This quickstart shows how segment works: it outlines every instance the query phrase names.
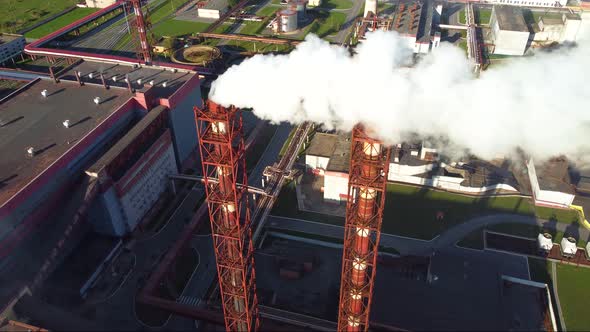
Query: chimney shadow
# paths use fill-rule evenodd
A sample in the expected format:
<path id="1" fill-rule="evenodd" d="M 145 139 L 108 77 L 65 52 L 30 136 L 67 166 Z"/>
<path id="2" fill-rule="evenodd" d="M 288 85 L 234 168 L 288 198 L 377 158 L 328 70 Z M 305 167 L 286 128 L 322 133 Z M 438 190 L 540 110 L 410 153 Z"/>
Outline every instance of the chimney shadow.
<path id="1" fill-rule="evenodd" d="M 57 90 L 53 92 L 52 91 L 49 95 L 48 93 L 48 97 L 56 95 L 63 92 L 64 90 L 65 92 L 65 88 L 62 88 Z"/>
<path id="2" fill-rule="evenodd" d="M 88 117 L 85 117 L 74 123 L 70 125 L 70 128 L 83 123 L 93 118 L 90 116 L 86 116 Z"/>
<path id="3" fill-rule="evenodd" d="M 17 174 L 13 174 L 3 179 L 0 179 L 0 188 L 2 188 L 8 185 L 9 182 L 18 176 Z"/>
<path id="4" fill-rule="evenodd" d="M 24 118 L 24 116 L 19 116 L 9 121 L 5 122 L 0 121 L 0 127 L 4 127 L 14 123 Z"/>
<path id="5" fill-rule="evenodd" d="M 57 144 L 55 143 L 53 143 L 43 148 L 36 151 L 35 152 L 35 156 L 43 154 L 43 153 L 52 148 L 56 146 Z"/>

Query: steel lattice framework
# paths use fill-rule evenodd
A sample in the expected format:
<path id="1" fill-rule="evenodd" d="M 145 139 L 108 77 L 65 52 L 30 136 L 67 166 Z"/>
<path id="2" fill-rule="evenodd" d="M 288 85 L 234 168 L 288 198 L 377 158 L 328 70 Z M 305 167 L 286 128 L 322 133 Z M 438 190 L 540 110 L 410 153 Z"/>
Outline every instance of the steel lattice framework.
<path id="1" fill-rule="evenodd" d="M 390 149 L 383 146 L 381 141 L 371 138 L 362 125 L 358 125 L 352 130 L 348 194 L 343 251 L 338 327 L 338 331 L 367 331 L 369 327 L 369 316 L 375 275 L 379 241 L 385 197 Z"/>
<path id="2" fill-rule="evenodd" d="M 134 20 L 136 31 L 138 35 L 140 43 L 138 53 L 138 58 L 148 64 L 152 63 L 152 51 L 148 39 L 148 30 L 151 26 L 149 19 L 149 11 L 147 16 L 144 15 L 141 4 L 142 0 L 130 0 L 135 16 Z"/>
<path id="3" fill-rule="evenodd" d="M 248 204 L 246 166 L 241 111 L 233 106 L 226 108 L 209 101 L 203 108 L 195 107 L 195 112 L 204 179 L 215 253 L 226 331 L 256 331 L 259 324 L 255 280 L 255 276 L 250 217 L 250 208 Z"/>

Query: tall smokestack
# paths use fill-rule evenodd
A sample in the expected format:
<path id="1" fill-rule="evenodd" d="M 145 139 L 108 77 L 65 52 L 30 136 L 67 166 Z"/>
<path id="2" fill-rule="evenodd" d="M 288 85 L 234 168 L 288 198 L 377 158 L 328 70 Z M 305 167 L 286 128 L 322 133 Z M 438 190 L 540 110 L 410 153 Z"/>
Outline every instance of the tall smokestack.
<path id="1" fill-rule="evenodd" d="M 362 17 L 366 18 L 368 13 L 371 12 L 376 16 L 377 14 L 377 0 L 365 0 L 364 16 Z"/>
<path id="2" fill-rule="evenodd" d="M 352 133 L 350 166 L 343 255 L 338 326 L 338 331 L 367 331 L 369 326 L 370 308 L 378 249 L 382 216 L 385 196 L 390 148 L 384 148 L 382 142 L 370 137 L 362 125 L 356 125 Z"/>

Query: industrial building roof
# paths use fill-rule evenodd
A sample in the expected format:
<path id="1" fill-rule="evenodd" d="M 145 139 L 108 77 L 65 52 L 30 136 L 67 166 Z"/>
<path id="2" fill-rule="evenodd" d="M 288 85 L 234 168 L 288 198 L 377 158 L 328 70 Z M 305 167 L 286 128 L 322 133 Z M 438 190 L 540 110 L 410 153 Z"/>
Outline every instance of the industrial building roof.
<path id="1" fill-rule="evenodd" d="M 544 25 L 563 25 L 564 23 L 562 18 L 560 17 L 542 17 L 538 20 L 541 21 L 542 21 Z"/>
<path id="2" fill-rule="evenodd" d="M 567 20 L 581 20 L 581 16 L 579 14 L 575 13 L 572 13 L 569 12 L 565 13 Z"/>
<path id="3" fill-rule="evenodd" d="M 107 85 L 128 88 L 127 83 L 124 81 L 127 74 L 131 84 L 132 88 L 138 91 L 143 92 L 150 88 L 154 89 L 156 97 L 167 98 L 195 74 L 192 73 L 145 67 L 135 67 L 123 65 L 89 61 L 83 61 L 62 75 L 60 79 L 76 81 L 75 71 L 79 71 L 81 74 L 82 81 L 97 84 L 102 84 L 100 73 L 102 72 L 107 84 Z M 150 84 L 152 80 L 154 84 L 153 88 Z M 88 76 L 92 74 L 92 79 Z M 116 81 L 112 80 L 115 76 Z M 137 82 L 141 79 L 141 83 Z"/>
<path id="4" fill-rule="evenodd" d="M 3 124 L 0 129 L 0 205 L 2 205 L 21 189 L 58 159 L 76 143 L 129 99 L 127 90 L 114 88 L 107 90 L 103 88 L 89 85 L 83 86 L 67 82 L 56 83 L 40 80 L 31 84 L 25 89 L 11 97 L 2 104 L 0 112 L 0 119 Z M 26 151 L 28 147 L 33 147 L 36 154 L 29 158 Z M 92 100 L 96 97 L 100 97 L 102 101 L 98 106 Z M 62 123 L 66 120 L 70 120 L 70 127 L 66 129 Z M 40 93 L 44 90 L 48 90 L 48 95 L 45 99 Z"/>
<path id="5" fill-rule="evenodd" d="M 96 176 L 120 154 L 124 151 L 126 147 L 130 144 L 157 118 L 168 109 L 163 106 L 157 106 L 150 111 L 134 126 L 113 146 L 95 163 L 85 172 L 92 176 Z"/>
<path id="6" fill-rule="evenodd" d="M 309 147 L 306 151 L 306 154 L 309 155 L 325 157 L 331 157 L 334 150 L 335 144 L 337 140 L 338 136 L 333 134 L 321 133 L 318 132 L 314 134 Z"/>
<path id="7" fill-rule="evenodd" d="M 326 171 L 341 172 L 348 172 L 350 163 L 350 133 L 339 133 L 334 147 L 334 150 L 328 164 L 327 163 Z"/>
<path id="8" fill-rule="evenodd" d="M 403 35 L 417 36 L 419 24 L 421 19 L 422 9 L 422 4 L 418 1 L 400 1 L 396 8 L 395 14 L 393 18 L 392 29 Z"/>
<path id="9" fill-rule="evenodd" d="M 541 165 L 536 164 L 535 167 L 540 189 L 543 190 L 555 191 L 572 194 L 576 194 L 574 188 L 571 183 L 571 179 L 568 171 L 569 163 L 566 158 L 555 158 Z"/>
<path id="10" fill-rule="evenodd" d="M 0 44 L 7 43 L 20 38 L 24 36 L 21 35 L 11 34 L 4 33 L 0 33 Z"/>
<path id="11" fill-rule="evenodd" d="M 517 6 L 501 5 L 497 5 L 493 7 L 493 14 L 495 14 L 500 30 L 511 31 L 515 31 L 530 32 L 525 21 L 522 8 Z"/>
<path id="12" fill-rule="evenodd" d="M 306 155 L 320 156 L 330 158 L 326 168 L 327 171 L 340 172 L 347 172 L 349 168 L 350 150 L 350 133 L 338 133 L 334 134 L 326 133 L 316 133 L 312 139 L 310 146 L 306 151 Z"/>
<path id="13" fill-rule="evenodd" d="M 431 41 L 432 25 L 434 10 L 434 2 L 430 0 L 423 1 L 422 12 L 420 18 L 419 25 L 419 29 L 417 33 L 417 41 L 423 43 L 428 43 Z"/>

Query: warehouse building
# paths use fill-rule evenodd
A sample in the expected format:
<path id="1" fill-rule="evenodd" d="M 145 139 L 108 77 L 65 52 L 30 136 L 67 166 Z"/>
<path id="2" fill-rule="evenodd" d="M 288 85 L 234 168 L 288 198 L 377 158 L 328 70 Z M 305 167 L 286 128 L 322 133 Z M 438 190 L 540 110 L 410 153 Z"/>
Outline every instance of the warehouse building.
<path id="1" fill-rule="evenodd" d="M 434 1 L 402 1 L 397 5 L 393 19 L 391 29 L 399 33 L 406 45 L 416 53 L 427 53 L 433 48 L 437 47 L 440 42 L 440 34 L 436 34 L 433 28 L 433 20 L 435 13 Z"/>
<path id="2" fill-rule="evenodd" d="M 553 16 L 549 16 L 541 17 L 537 23 L 533 40 L 534 44 L 542 46 L 542 45 L 554 43 L 575 42 L 577 38 L 577 35 L 581 25 L 581 18 L 578 14 L 572 13 L 564 13 L 564 14 Z"/>
<path id="3" fill-rule="evenodd" d="M 197 13 L 198 17 L 205 18 L 219 19 L 228 9 L 228 2 L 225 0 L 211 0 L 206 3 L 203 7 L 198 8 Z"/>
<path id="4" fill-rule="evenodd" d="M 567 0 L 488 0 L 482 2 L 487 3 L 504 5 L 515 6 L 538 7 L 556 7 L 558 8 L 567 6 Z"/>
<path id="5" fill-rule="evenodd" d="M 557 158 L 550 160 L 537 168 L 533 159 L 531 157 L 526 163 L 533 198 L 536 205 L 563 208 L 565 209 L 571 206 L 575 197 L 575 188 L 572 184 L 568 170 L 568 161 L 564 158 Z"/>
<path id="6" fill-rule="evenodd" d="M 529 29 L 525 21 L 522 8 L 513 6 L 498 5 L 493 7 L 490 20 L 490 38 L 494 45 L 494 54 L 511 55 L 524 55 L 529 43 L 530 34 Z"/>
<path id="7" fill-rule="evenodd" d="M 4 33 L 0 33 L 0 64 L 3 64 L 10 60 L 19 55 L 23 52 L 25 44 L 25 39 L 23 35 L 10 34 Z"/>
<path id="8" fill-rule="evenodd" d="M 501 193 L 519 193 L 519 184 L 510 170 L 502 167 L 500 162 L 493 163 L 481 160 L 472 160 L 465 162 L 455 162 L 448 164 L 439 161 L 438 150 L 426 142 L 421 142 L 415 144 L 407 143 L 397 144 L 392 150 L 388 173 L 388 181 L 441 189 L 461 193 L 476 195 L 490 192 Z M 305 160 L 307 171 L 323 178 L 322 192 L 324 200 L 344 202 L 347 198 L 349 157 L 350 143 L 349 134 L 339 134 L 316 133 L 306 151 Z"/>
<path id="9" fill-rule="evenodd" d="M 33 81 L 3 103 L 0 150 L 3 160 L 0 171 L 0 270 L 21 253 L 46 255 L 49 249 L 41 250 L 42 246 L 55 244 L 71 220 L 82 218 L 91 220 L 96 232 L 118 236 L 131 232 L 164 189 L 164 177 L 177 172 L 194 157 L 197 141 L 193 107 L 200 99 L 200 81 L 196 73 L 89 62 L 82 62 L 61 76 L 59 84 L 43 80 Z"/>

